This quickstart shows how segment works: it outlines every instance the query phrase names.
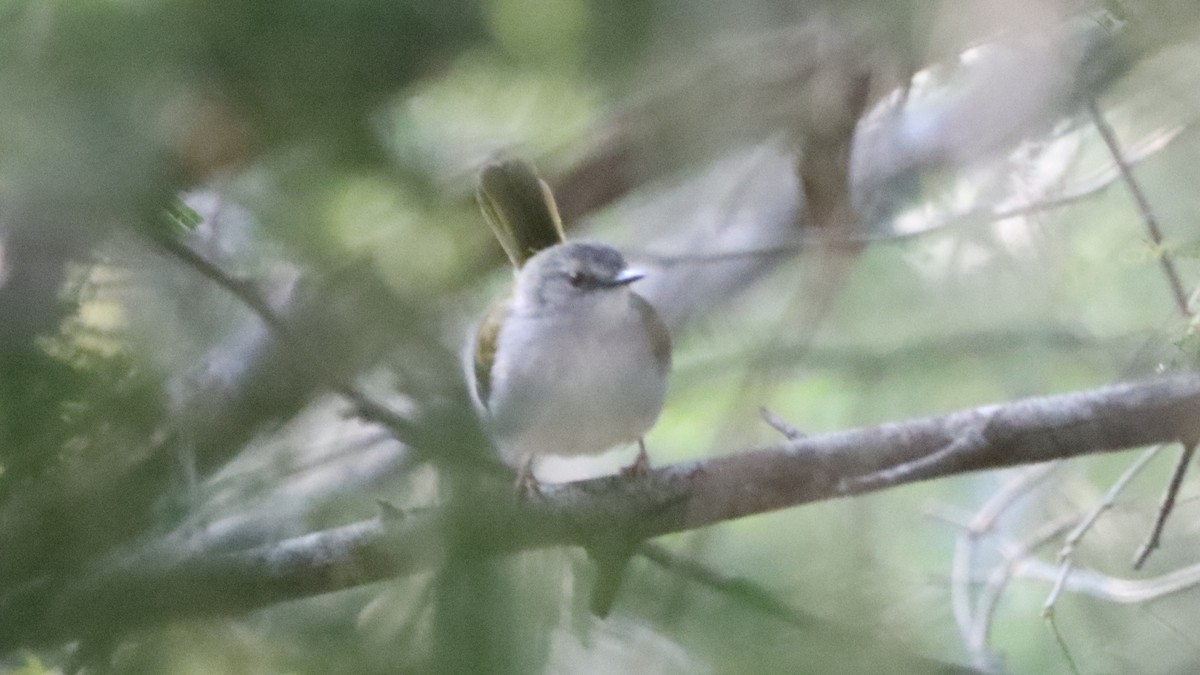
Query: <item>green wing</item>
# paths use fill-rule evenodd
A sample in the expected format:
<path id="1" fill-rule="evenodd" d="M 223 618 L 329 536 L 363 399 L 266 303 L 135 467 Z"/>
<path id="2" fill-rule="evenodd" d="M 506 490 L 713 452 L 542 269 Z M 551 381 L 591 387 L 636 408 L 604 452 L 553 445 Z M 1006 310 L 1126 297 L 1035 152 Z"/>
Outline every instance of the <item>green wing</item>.
<path id="1" fill-rule="evenodd" d="M 492 371 L 498 343 L 498 339 L 503 320 L 508 313 L 511 299 L 506 298 L 493 303 L 479 327 L 476 335 L 473 366 L 477 395 L 484 408 L 488 408 L 492 387 Z"/>
<path id="2" fill-rule="evenodd" d="M 502 158 L 485 165 L 480 173 L 477 191 L 477 199 L 484 216 L 513 264 L 517 268 L 539 251 L 564 241 L 563 228 L 555 200 L 547 184 L 539 178 L 533 166 L 525 161 L 512 158 Z"/>

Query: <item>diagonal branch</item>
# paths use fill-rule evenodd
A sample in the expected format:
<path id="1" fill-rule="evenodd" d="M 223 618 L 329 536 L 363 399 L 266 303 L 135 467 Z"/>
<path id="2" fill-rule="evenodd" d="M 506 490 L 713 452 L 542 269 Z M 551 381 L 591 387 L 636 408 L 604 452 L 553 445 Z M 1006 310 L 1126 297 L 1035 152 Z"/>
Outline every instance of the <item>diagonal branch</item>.
<path id="1" fill-rule="evenodd" d="M 152 241 L 163 253 L 177 259 L 230 293 L 262 320 L 265 325 L 288 347 L 304 358 L 331 389 L 349 400 L 362 418 L 382 425 L 389 430 L 400 440 L 412 437 L 414 430 L 412 422 L 366 395 L 329 366 L 313 346 L 295 333 L 284 319 L 280 317 L 252 283 L 235 277 L 185 244 L 171 237 L 153 237 Z"/>
<path id="2" fill-rule="evenodd" d="M 1177 268 L 1172 258 L 1163 250 L 1163 234 L 1156 215 L 1144 191 L 1135 177 L 1113 129 L 1104 116 L 1095 99 L 1089 99 L 1088 108 L 1094 124 L 1119 170 L 1121 178 L 1131 195 L 1141 218 L 1153 243 L 1158 251 L 1160 264 L 1166 277 L 1177 308 L 1185 318 L 1191 316 L 1186 294 Z"/>
<path id="3" fill-rule="evenodd" d="M 635 541 L 872 489 L 979 470 L 1033 463 L 1193 438 L 1200 432 L 1200 374 L 1188 373 L 1085 391 L 973 408 L 945 415 L 795 439 L 776 446 L 664 467 L 635 480 L 613 477 L 543 487 L 541 498 L 517 500 L 506 481 L 498 481 L 493 492 L 471 502 L 481 505 L 465 516 L 462 508 L 432 509 L 400 519 L 373 519 L 233 553 L 178 553 L 166 560 L 161 553 L 94 567 L 59 589 L 34 588 L 0 597 L 0 650 L 49 643 L 110 630 L 127 630 L 171 618 L 233 613 L 430 569 L 458 555 L 495 556 L 530 549 L 586 543 L 599 532 L 622 532 Z M 899 473 L 894 480 L 855 484 L 855 477 L 872 476 L 941 452 L 939 462 L 916 473 Z M 469 553 L 454 549 L 465 521 L 472 527 Z M 958 438 L 979 438 L 952 456 L 943 452 Z"/>
<path id="4" fill-rule="evenodd" d="M 1187 470 L 1195 454 L 1196 448 L 1196 442 L 1187 442 L 1184 446 L 1183 450 L 1174 470 L 1163 497 L 1152 529 L 1147 539 L 1135 554 L 1133 565 L 1134 570 L 1140 570 L 1149 556 L 1160 544 L 1161 536 L 1167 520 L 1174 507 L 1179 490 Z"/>

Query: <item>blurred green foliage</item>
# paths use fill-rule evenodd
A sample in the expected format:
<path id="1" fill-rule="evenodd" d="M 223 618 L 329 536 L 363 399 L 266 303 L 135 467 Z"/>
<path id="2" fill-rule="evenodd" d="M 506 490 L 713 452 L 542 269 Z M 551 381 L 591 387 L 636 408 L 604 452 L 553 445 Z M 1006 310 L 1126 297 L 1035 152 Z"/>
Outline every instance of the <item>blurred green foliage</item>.
<path id="1" fill-rule="evenodd" d="M 530 0 L 99 1 L 1 0 L 0 11 L 0 532 L 0 637 L 11 643 L 33 633 L 39 590 L 74 578 L 88 564 L 157 542 L 183 553 L 190 532 L 232 532 L 224 546 L 268 541 L 376 515 L 378 497 L 408 508 L 451 502 L 478 490 L 468 478 L 401 471 L 394 446 L 329 393 L 329 377 L 342 378 L 406 411 L 461 396 L 457 355 L 472 319 L 511 279 L 470 197 L 475 166 L 500 148 L 536 157 L 547 176 L 567 173 L 605 137 L 610 121 L 673 84 L 673 71 L 785 26 L 836 14 L 837 3 Z M 1192 39 L 1140 64 L 1113 89 L 1113 125 L 1131 142 L 1173 123 L 1185 130 L 1136 168 L 1168 234 L 1163 247 L 1150 246 L 1126 191 L 1116 182 L 1081 202 L 1021 219 L 977 220 L 863 250 L 822 311 L 825 253 L 814 249 L 771 269 L 736 298 L 713 298 L 676 336 L 676 364 L 667 409 L 647 440 L 656 465 L 778 442 L 756 413 L 764 405 L 811 434 L 1095 385 L 1196 362 L 1195 326 L 1175 312 L 1157 259 L 1173 255 L 1191 289 L 1197 271 L 1194 174 L 1200 55 Z M 950 609 L 949 577 L 957 530 L 926 515 L 932 505 L 971 513 L 1014 474 L 1006 471 L 910 486 L 883 494 L 814 505 L 666 538 L 663 545 L 739 581 L 722 593 L 636 559 L 612 619 L 587 615 L 590 564 L 580 551 L 533 551 L 502 561 L 465 560 L 432 573 L 282 604 L 235 617 L 194 618 L 111 637 L 102 629 L 73 645 L 40 644 L 0 657 L 8 673 L 56 672 L 73 659 L 91 670 L 138 673 L 643 672 L 883 672 L 909 651 L 952 663 L 969 660 Z M 1083 669 L 1176 673 L 1198 662 L 1186 628 L 1196 618 L 1189 590 L 1145 610 L 1070 595 L 1060 601 L 1059 624 Z M 610 211 L 574 225 L 577 233 L 645 251 L 704 212 L 730 208 L 705 194 L 669 192 L 722 159 L 703 154 L 728 145 L 683 125 L 631 164 L 657 167 L 672 152 L 693 162 L 637 187 L 630 200 L 664 205 L 650 223 Z M 876 19 L 898 70 L 961 52 L 983 29 L 946 4 L 861 2 L 847 13 Z M 1052 518 L 1091 507 L 1130 461 L 1122 455 L 1072 461 L 1006 513 L 997 539 L 1007 544 Z M 995 615 L 991 642 L 1012 672 L 1065 672 L 1065 660 L 1038 618 L 1048 585 L 1016 580 Z M 1081 546 L 1078 561 L 1117 576 L 1143 535 L 1170 466 L 1160 459 Z M 229 272 L 232 287 L 248 279 L 299 338 L 284 341 L 229 292 L 155 244 L 185 240 Z M 1192 480 L 1148 576 L 1192 564 L 1197 531 Z M 1102 144 L 1080 124 L 1078 151 L 1058 179 L 1065 184 L 1108 160 Z M 459 420 L 421 452 L 473 438 L 471 422 Z M 614 470 L 628 457 L 613 455 L 586 470 Z M 917 202 L 945 198 L 931 181 Z M 1012 175 L 1018 193 L 1037 177 Z M 795 607 L 801 619 L 765 608 Z"/>

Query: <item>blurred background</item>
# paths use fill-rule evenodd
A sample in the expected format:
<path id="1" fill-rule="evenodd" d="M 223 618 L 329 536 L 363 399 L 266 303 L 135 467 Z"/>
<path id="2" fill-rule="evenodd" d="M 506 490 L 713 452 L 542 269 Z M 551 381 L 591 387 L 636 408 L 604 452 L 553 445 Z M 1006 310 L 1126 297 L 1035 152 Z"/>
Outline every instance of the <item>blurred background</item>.
<path id="1" fill-rule="evenodd" d="M 482 448 L 463 391 L 459 353 L 472 324 L 512 276 L 473 199 L 477 167 L 499 150 L 532 159 L 556 192 L 570 238 L 609 241 L 651 274 L 638 286 L 669 322 L 677 350 L 667 406 L 647 442 L 655 466 L 781 442 L 758 412 L 765 407 L 809 435 L 1116 382 L 1192 365 L 1197 353 L 1192 304 L 1200 252 L 1195 165 L 1200 152 L 1200 8 L 1188 1 L 984 0 L 883 1 L 535 0 L 260 0 L 0 0 L 0 668 L 7 672 L 254 673 L 810 673 L 1003 671 L 1173 673 L 1196 669 L 1200 487 L 1187 480 L 1159 551 L 1136 573 L 1128 562 L 1148 532 L 1178 449 L 1166 448 L 1139 466 L 1138 451 L 942 480 L 740 520 L 659 540 L 671 558 L 635 558 L 610 618 L 587 614 L 591 567 L 581 550 L 538 551 L 470 569 L 443 569 L 233 613 L 161 604 L 162 620 L 146 620 L 124 605 L 72 607 L 55 594 L 97 568 L 162 564 L 197 553 L 234 552 L 377 516 L 380 510 L 446 504 L 445 468 Z M 1073 550 L 1074 575 L 1043 618 L 1064 537 L 1126 473 L 1131 478 Z M 593 461 L 547 462 L 544 479 L 610 474 L 633 457 L 629 449 Z M 364 414 L 360 396 L 414 420 L 399 432 Z"/>

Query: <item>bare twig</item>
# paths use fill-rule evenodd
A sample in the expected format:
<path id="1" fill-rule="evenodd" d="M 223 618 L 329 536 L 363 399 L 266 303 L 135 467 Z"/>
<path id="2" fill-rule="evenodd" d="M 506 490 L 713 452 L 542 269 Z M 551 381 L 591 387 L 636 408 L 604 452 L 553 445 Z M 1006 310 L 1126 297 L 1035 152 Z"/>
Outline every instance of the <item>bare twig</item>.
<path id="1" fill-rule="evenodd" d="M 1104 117 L 1095 99 L 1088 99 L 1088 108 L 1097 129 L 1119 169 L 1123 181 L 1130 193 L 1150 237 L 1156 248 L 1160 263 L 1169 285 L 1177 308 L 1184 318 L 1190 318 L 1192 314 L 1178 271 L 1172 258 L 1163 248 L 1163 235 L 1156 216 L 1145 194 L 1126 161 L 1115 133 Z M 1184 450 L 1175 468 L 1152 530 L 1147 540 L 1134 556 L 1133 569 L 1140 569 L 1148 557 L 1158 545 L 1163 527 L 1174 505 L 1175 498 L 1195 450 L 1195 443 L 1190 443 Z"/>
<path id="2" fill-rule="evenodd" d="M 316 371 L 329 387 L 350 401 L 363 418 L 380 424 L 392 431 L 399 441 L 412 437 L 414 430 L 412 422 L 364 394 L 327 365 L 326 361 L 304 340 L 293 332 L 285 320 L 277 314 L 253 283 L 235 277 L 199 253 L 173 237 L 153 237 L 152 241 L 160 250 L 185 264 L 226 290 L 257 315 L 288 348 L 296 351 Z"/>
<path id="3" fill-rule="evenodd" d="M 972 573 L 979 536 L 968 529 L 957 536 L 951 564 L 950 597 L 952 614 L 961 638 L 968 643 L 973 614 L 972 589 Z"/>
<path id="4" fill-rule="evenodd" d="M 1043 605 L 1042 615 L 1051 620 L 1054 612 L 1054 606 L 1065 584 L 1073 564 L 1072 556 L 1076 545 L 1095 523 L 1103 513 L 1112 508 L 1118 496 L 1130 481 L 1145 468 L 1164 446 L 1160 444 L 1147 450 L 1133 463 L 1129 466 L 1107 491 L 1104 496 L 1067 536 L 1058 554 L 1060 565 L 1059 574 L 1051 591 Z"/>
<path id="5" fill-rule="evenodd" d="M 1184 318 L 1191 315 L 1186 296 L 1178 271 L 1171 257 L 1162 249 L 1163 235 L 1156 216 L 1145 194 L 1133 174 L 1132 169 L 1124 157 L 1118 140 L 1113 130 L 1104 117 L 1095 99 L 1088 99 L 1088 109 L 1094 124 L 1119 169 L 1122 179 L 1133 199 L 1152 241 L 1158 250 L 1159 260 L 1171 289 L 1177 307 Z"/>
<path id="6" fill-rule="evenodd" d="M 998 519 L 1021 497 L 1027 494 L 1057 467 L 1059 463 L 1046 463 L 1021 472 L 1009 480 L 986 501 L 971 518 L 967 519 L 932 510 L 928 513 L 958 527 L 962 530 L 956 541 L 951 571 L 951 600 L 952 612 L 961 636 L 977 666 L 987 668 L 993 663 L 984 643 L 976 638 L 979 603 L 972 600 L 972 578 L 976 550 L 980 539 L 992 532 Z"/>
<path id="7" fill-rule="evenodd" d="M 1139 549 L 1134 558 L 1133 565 L 1134 570 L 1141 568 L 1150 554 L 1159 546 L 1161 537 L 1166 521 L 1173 509 L 1179 489 L 1196 450 L 1196 443 L 1192 442 L 1185 445 L 1164 494 L 1152 529 L 1146 541 Z"/>
<path id="8" fill-rule="evenodd" d="M 1070 670 L 1073 675 L 1080 675 L 1081 673 L 1059 628 L 1053 614 L 1046 616 L 1047 625 L 1051 632 L 1065 659 Z"/>
<path id="9" fill-rule="evenodd" d="M 988 499 L 980 508 L 970 522 L 971 531 L 982 534 L 991 532 L 999 518 L 1019 499 L 1028 494 L 1061 465 L 1057 462 L 1049 462 L 1024 470 L 1007 482 Z"/>
<path id="10" fill-rule="evenodd" d="M 630 252 L 661 266 L 696 265 L 758 258 L 765 259 L 789 257 L 816 245 L 834 250 L 841 249 L 852 250 L 874 244 L 897 245 L 944 233 L 956 227 L 969 224 L 983 225 L 1013 218 L 1031 216 L 1075 205 L 1093 197 L 1108 189 L 1116 181 L 1122 179 L 1122 166 L 1114 162 L 1098 168 L 1059 191 L 1056 197 L 996 206 L 981 206 L 950 215 L 927 227 L 910 231 L 873 233 L 856 235 L 844 234 L 849 228 L 840 224 L 829 229 L 843 234 L 832 235 L 827 232 L 800 236 L 793 242 L 745 249 L 675 254 L 641 251 Z M 1163 149 L 1186 128 L 1178 125 L 1156 133 L 1125 150 L 1121 162 L 1127 170 Z"/>
<path id="11" fill-rule="evenodd" d="M 969 455 L 976 452 L 987 444 L 987 439 L 982 435 L 983 426 L 976 425 L 967 429 L 965 433 L 949 442 L 937 451 L 903 464 L 887 468 L 873 474 L 850 477 L 844 484 L 843 489 L 850 493 L 876 490 L 891 485 L 916 481 L 928 476 L 949 459 Z"/>
<path id="12" fill-rule="evenodd" d="M 1058 554 L 1059 560 L 1066 560 L 1072 555 L 1077 544 L 1103 513 L 1111 509 L 1114 505 L 1117 497 L 1131 480 L 1138 475 L 1161 450 L 1165 447 L 1160 444 L 1143 452 L 1136 461 L 1129 466 L 1113 484 L 1105 494 L 1103 498 L 1067 536 Z"/>
<path id="13" fill-rule="evenodd" d="M 995 612 L 1016 569 L 1022 562 L 1035 551 L 1058 537 L 1077 522 L 1077 518 L 1072 515 L 1048 523 L 1036 531 L 1026 540 L 1001 547 L 1005 560 L 994 568 L 979 595 L 974 623 L 969 638 L 968 645 L 976 658 L 976 665 L 981 668 L 995 666 L 995 658 L 989 648 L 990 629 Z"/>
<path id="14" fill-rule="evenodd" d="M 1200 586 L 1200 562 L 1150 579 L 1126 579 L 1103 574 L 1089 569 L 1075 569 L 1065 583 L 1065 590 L 1085 595 L 1109 602 L 1121 604 L 1139 604 L 1151 602 Z M 1055 583 L 1060 573 L 1057 567 L 1030 557 L 1015 570 L 1014 577 Z"/>
<path id="15" fill-rule="evenodd" d="M 797 440 L 807 436 L 794 426 L 772 411 L 765 407 L 760 407 L 760 416 L 766 423 L 781 434 L 788 440 Z"/>

